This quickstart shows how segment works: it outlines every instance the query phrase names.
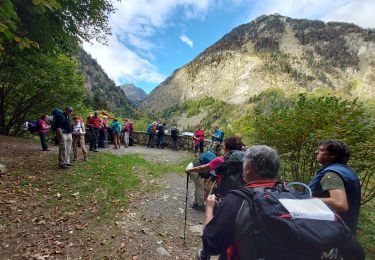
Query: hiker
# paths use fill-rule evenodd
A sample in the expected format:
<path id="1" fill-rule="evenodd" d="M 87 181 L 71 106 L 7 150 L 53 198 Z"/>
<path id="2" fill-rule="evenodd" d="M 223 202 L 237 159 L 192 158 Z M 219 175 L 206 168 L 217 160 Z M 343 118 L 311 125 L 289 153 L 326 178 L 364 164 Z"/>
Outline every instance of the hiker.
<path id="1" fill-rule="evenodd" d="M 63 113 L 57 113 L 54 117 L 54 127 L 56 130 L 56 134 L 59 140 L 59 155 L 58 159 L 59 163 L 59 168 L 66 169 L 71 166 L 70 161 L 70 153 L 72 145 L 72 127 L 71 129 L 72 124 L 69 116 L 72 113 L 73 109 L 72 107 L 66 107 Z"/>
<path id="2" fill-rule="evenodd" d="M 153 148 L 154 146 L 154 142 L 155 136 L 157 129 L 157 124 L 158 123 L 154 122 L 153 123 L 148 125 L 147 131 L 148 137 L 147 147 L 150 148 L 150 147 Z"/>
<path id="3" fill-rule="evenodd" d="M 246 145 L 243 143 L 242 138 L 243 138 L 241 134 L 237 133 L 236 135 L 235 133 L 235 137 L 237 140 L 241 149 L 241 151 L 246 151 L 247 149 Z"/>
<path id="4" fill-rule="evenodd" d="M 192 163 L 191 162 L 185 170 L 186 174 L 190 174 L 190 178 L 194 184 L 194 198 L 192 206 L 193 209 L 204 210 L 204 201 L 208 193 L 207 186 L 207 180 L 209 176 L 209 172 L 214 170 L 218 164 L 220 164 L 222 161 L 220 157 L 216 157 L 212 152 L 209 151 L 201 154 L 198 162 Z"/>
<path id="5" fill-rule="evenodd" d="M 108 123 L 107 121 L 108 117 L 104 115 L 102 119 L 100 119 L 99 137 L 98 146 L 100 148 L 106 148 L 106 145 L 108 145 Z"/>
<path id="6" fill-rule="evenodd" d="M 124 126 L 123 130 L 124 136 L 123 138 L 124 142 L 124 146 L 126 149 L 129 145 L 129 141 L 130 129 L 130 124 L 128 119 L 124 119 Z"/>
<path id="7" fill-rule="evenodd" d="M 230 192 L 222 202 L 218 201 L 215 195 L 209 195 L 206 201 L 206 210 L 202 240 L 205 256 L 200 255 L 201 259 L 207 259 L 207 255 L 213 255 L 220 254 L 221 259 L 298 259 L 342 259 L 329 254 L 337 252 L 345 259 L 364 259 L 364 253 L 359 243 L 339 220 L 320 220 L 304 218 L 299 218 L 300 221 L 293 222 L 289 220 L 290 214 L 285 214 L 285 208 L 276 196 L 283 198 L 281 194 L 300 203 L 304 203 L 297 197 L 303 195 L 295 195 L 283 189 L 279 190 L 279 186 L 284 187 L 277 179 L 279 174 L 280 162 L 277 152 L 273 149 L 264 145 L 257 145 L 249 148 L 246 152 L 243 164 L 243 176 L 246 181 L 246 186 L 240 190 Z M 325 253 L 328 248 L 329 252 Z"/>
<path id="8" fill-rule="evenodd" d="M 114 148 L 115 149 L 119 149 L 121 146 L 120 134 L 121 132 L 122 126 L 120 122 L 115 118 L 114 118 L 111 126 L 111 130 L 113 138 Z"/>
<path id="9" fill-rule="evenodd" d="M 87 123 L 87 126 L 89 126 L 91 131 L 90 132 L 90 146 L 89 150 L 91 151 L 98 152 L 97 148 L 98 138 L 100 126 L 101 122 L 100 124 L 99 112 L 95 111 L 93 116 L 90 117 Z"/>
<path id="10" fill-rule="evenodd" d="M 218 125 L 214 125 L 213 129 L 213 133 L 210 134 L 211 138 L 211 142 L 209 150 L 213 152 L 216 156 L 220 156 L 221 152 L 221 145 L 223 141 L 224 133 L 220 130 Z"/>
<path id="11" fill-rule="evenodd" d="M 72 134 L 73 157 L 73 161 L 76 161 L 78 157 L 77 156 L 77 148 L 78 144 L 79 144 L 83 154 L 83 160 L 86 161 L 88 160 L 87 151 L 85 143 L 85 136 L 86 132 L 84 123 L 80 116 L 77 115 L 73 117 Z"/>
<path id="12" fill-rule="evenodd" d="M 48 115 L 44 115 L 40 117 L 40 118 L 37 122 L 37 128 L 38 134 L 40 138 L 42 149 L 44 151 L 49 151 L 47 142 L 46 141 L 46 137 L 47 137 L 50 126 L 47 124 L 49 117 Z"/>
<path id="13" fill-rule="evenodd" d="M 158 135 L 158 142 L 157 147 L 163 149 L 164 149 L 165 137 L 165 124 L 166 126 L 165 122 L 162 122 L 158 124 L 157 137 Z"/>
<path id="14" fill-rule="evenodd" d="M 328 205 L 338 211 L 339 214 L 347 224 L 354 235 L 356 234 L 360 207 L 361 192 L 360 183 L 357 174 L 347 165 L 350 155 L 348 147 L 344 142 L 333 140 L 325 140 L 320 142 L 319 146 L 316 151 L 316 160 L 323 166 L 318 171 L 315 177 L 310 181 L 309 186 L 311 189 L 314 197 L 318 197 Z"/>
<path id="15" fill-rule="evenodd" d="M 172 150 L 178 151 L 179 149 L 179 128 L 178 130 L 177 126 L 173 126 L 171 129 L 172 146 Z"/>
<path id="16" fill-rule="evenodd" d="M 134 146 L 134 145 L 137 141 L 134 135 L 134 124 L 131 120 L 129 123 L 129 146 Z"/>
<path id="17" fill-rule="evenodd" d="M 200 154 L 203 153 L 204 147 L 204 132 L 201 126 L 202 125 L 198 125 L 197 129 L 194 131 L 193 138 L 194 152 L 194 156 L 195 160 L 197 157 L 197 153 L 199 147 Z"/>

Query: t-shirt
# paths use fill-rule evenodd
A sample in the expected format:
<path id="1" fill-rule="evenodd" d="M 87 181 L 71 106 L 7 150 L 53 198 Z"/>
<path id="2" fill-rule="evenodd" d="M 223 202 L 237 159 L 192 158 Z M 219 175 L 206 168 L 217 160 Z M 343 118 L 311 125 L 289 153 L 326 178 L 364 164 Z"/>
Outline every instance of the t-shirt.
<path id="1" fill-rule="evenodd" d="M 93 127 L 94 128 L 99 128 L 100 126 L 100 118 L 98 117 L 93 116 L 88 120 L 87 124 L 91 124 Z"/>
<path id="2" fill-rule="evenodd" d="M 41 119 L 40 118 L 37 122 L 38 130 L 38 132 L 43 133 L 44 133 L 48 132 L 49 128 L 48 130 L 48 126 L 45 120 Z"/>
<path id="3" fill-rule="evenodd" d="M 222 156 L 218 157 L 217 157 L 209 162 L 208 165 L 209 166 L 211 170 L 215 170 L 215 168 L 219 165 L 224 162 L 224 157 Z"/>
<path id="4" fill-rule="evenodd" d="M 72 126 L 72 131 L 73 135 L 77 135 L 84 134 L 85 132 L 84 125 L 80 122 L 76 123 L 75 122 Z"/>
<path id="5" fill-rule="evenodd" d="M 197 141 L 202 142 L 204 141 L 204 131 L 202 130 L 195 130 L 194 134 L 196 138 L 197 137 L 200 139 Z"/>
<path id="6" fill-rule="evenodd" d="M 345 191 L 345 188 L 344 183 L 341 177 L 337 174 L 333 172 L 329 172 L 324 175 L 325 176 L 321 179 L 320 183 L 324 192 L 323 196 L 325 197 L 329 197 L 329 190 L 335 189 L 339 189 Z"/>

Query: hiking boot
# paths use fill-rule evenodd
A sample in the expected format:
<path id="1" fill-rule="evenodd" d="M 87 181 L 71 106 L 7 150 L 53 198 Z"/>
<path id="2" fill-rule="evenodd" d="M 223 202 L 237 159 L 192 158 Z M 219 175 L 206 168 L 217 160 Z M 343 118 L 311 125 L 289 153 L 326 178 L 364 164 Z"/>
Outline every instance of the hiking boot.
<path id="1" fill-rule="evenodd" d="M 66 165 L 62 165 L 64 164 L 57 166 L 61 169 L 66 169 L 70 168 Z"/>
<path id="2" fill-rule="evenodd" d="M 66 167 L 74 166 L 70 163 L 68 163 L 64 165 L 68 166 Z"/>
<path id="3" fill-rule="evenodd" d="M 73 161 L 76 161 L 77 159 L 77 155 L 74 155 L 73 157 Z"/>
<path id="4" fill-rule="evenodd" d="M 41 151 L 51 151 L 48 149 L 44 149 Z"/>
<path id="5" fill-rule="evenodd" d="M 86 161 L 88 161 L 88 156 L 84 156 L 83 160 Z"/>
<path id="6" fill-rule="evenodd" d="M 92 151 L 95 152 L 99 152 L 99 150 L 95 149 L 97 150 Z"/>

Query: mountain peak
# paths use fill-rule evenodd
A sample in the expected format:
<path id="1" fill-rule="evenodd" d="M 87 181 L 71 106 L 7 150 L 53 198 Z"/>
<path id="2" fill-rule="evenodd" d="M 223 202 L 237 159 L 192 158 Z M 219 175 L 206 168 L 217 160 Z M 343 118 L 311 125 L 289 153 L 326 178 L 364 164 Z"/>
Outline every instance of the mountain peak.
<path id="1" fill-rule="evenodd" d="M 119 86 L 124 92 L 128 98 L 130 102 L 134 105 L 138 105 L 140 103 L 148 96 L 146 92 L 142 89 L 138 87 L 137 87 L 133 84 L 126 84 Z"/>

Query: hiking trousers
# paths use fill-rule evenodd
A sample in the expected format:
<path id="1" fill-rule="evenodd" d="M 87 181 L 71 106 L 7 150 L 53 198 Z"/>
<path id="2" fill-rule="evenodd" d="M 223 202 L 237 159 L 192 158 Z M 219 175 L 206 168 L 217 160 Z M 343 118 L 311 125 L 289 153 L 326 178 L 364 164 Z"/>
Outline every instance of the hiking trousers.
<path id="1" fill-rule="evenodd" d="M 220 156 L 221 154 L 221 142 L 219 141 L 212 141 L 210 147 L 210 151 L 216 155 L 216 156 Z"/>
<path id="2" fill-rule="evenodd" d="M 48 149 L 48 145 L 46 141 L 46 138 L 48 133 L 46 132 L 38 132 L 39 138 L 40 136 L 41 145 L 43 150 L 47 150 Z"/>
<path id="3" fill-rule="evenodd" d="M 70 133 L 66 133 L 68 134 L 63 134 L 63 137 L 59 144 L 59 155 L 58 159 L 60 167 L 62 165 L 70 164 L 70 157 L 69 157 L 72 146 L 72 134 Z"/>
<path id="4" fill-rule="evenodd" d="M 129 146 L 129 132 L 124 132 L 124 146 L 127 147 Z"/>
<path id="5" fill-rule="evenodd" d="M 90 141 L 90 150 L 97 150 L 98 137 L 99 133 L 99 128 L 93 128 L 92 126 L 91 130 Z"/>
<path id="6" fill-rule="evenodd" d="M 190 177 L 193 182 L 195 186 L 194 194 L 194 198 L 193 203 L 198 205 L 199 206 L 204 207 L 204 196 L 205 182 L 203 178 L 199 177 L 199 174 L 196 172 L 192 172 L 191 174 L 190 172 Z"/>
<path id="7" fill-rule="evenodd" d="M 83 135 L 72 135 L 72 139 L 73 153 L 76 158 L 77 154 L 77 146 L 79 143 L 82 150 L 84 156 L 87 156 L 87 149 L 85 143 L 85 136 Z"/>

